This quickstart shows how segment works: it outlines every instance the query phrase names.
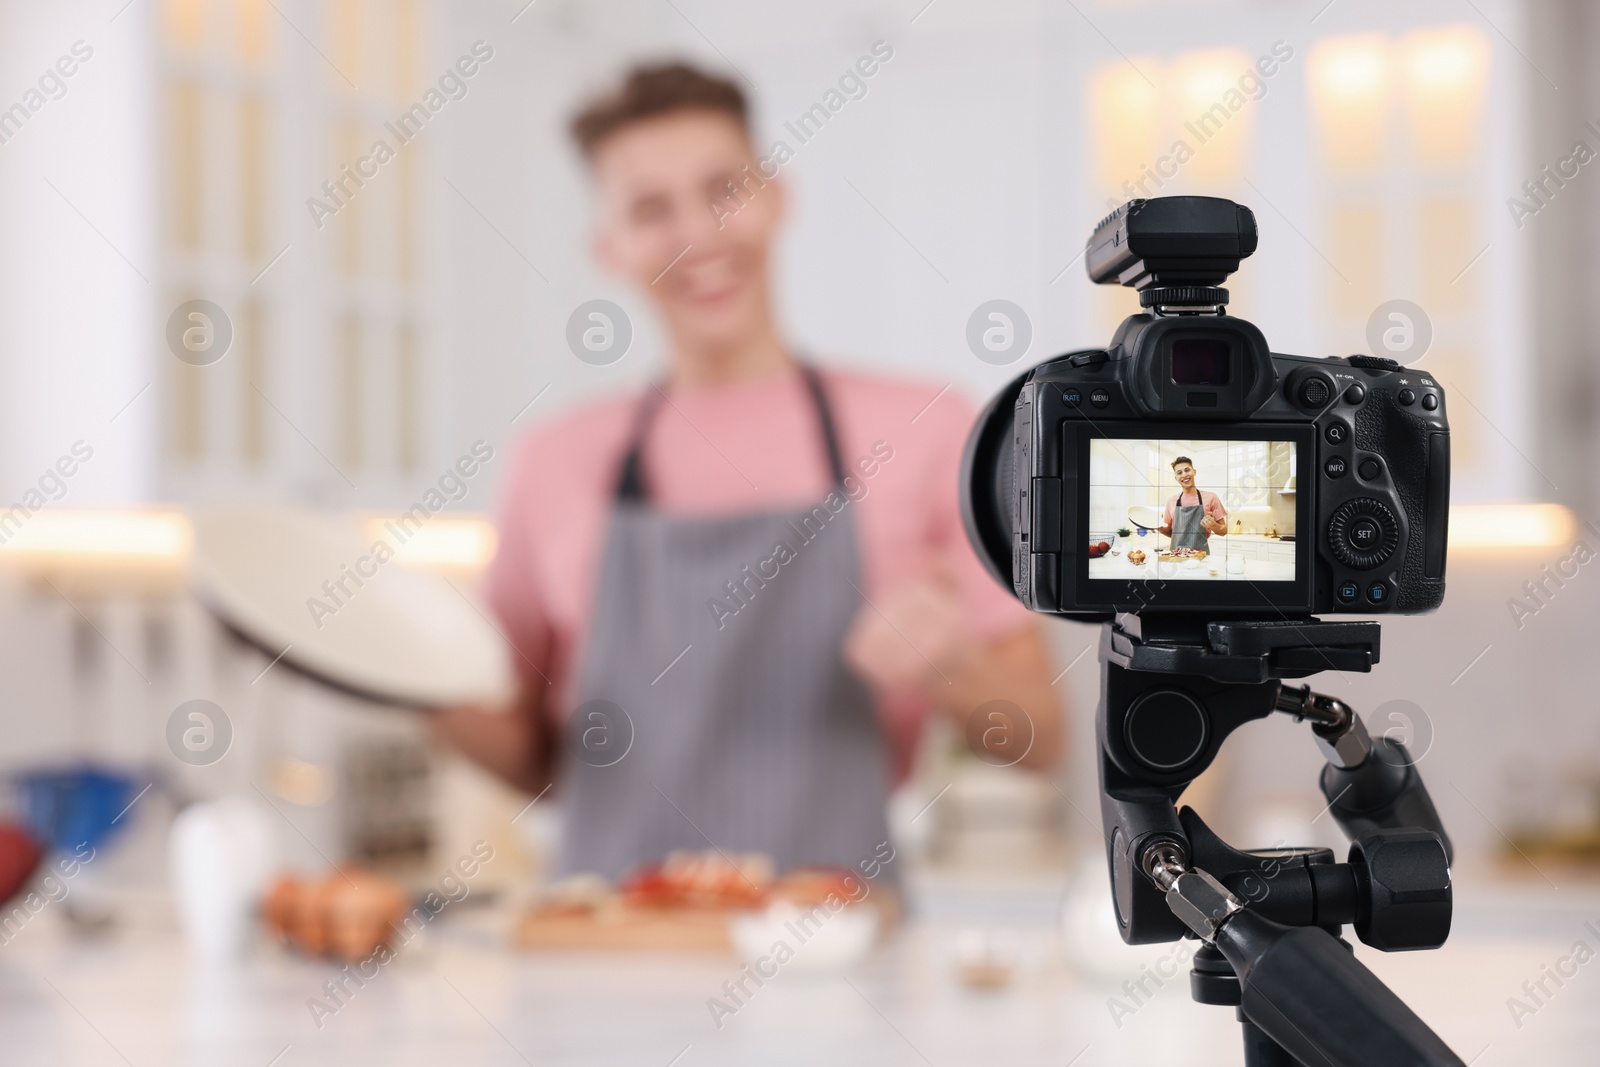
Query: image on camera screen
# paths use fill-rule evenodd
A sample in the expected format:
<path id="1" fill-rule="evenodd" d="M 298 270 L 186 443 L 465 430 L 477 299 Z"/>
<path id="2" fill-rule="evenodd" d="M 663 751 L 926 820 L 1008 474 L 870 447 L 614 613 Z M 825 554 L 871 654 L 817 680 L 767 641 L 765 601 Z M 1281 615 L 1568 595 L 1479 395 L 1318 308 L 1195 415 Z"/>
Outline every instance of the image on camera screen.
<path id="1" fill-rule="evenodd" d="M 1087 523 L 1087 577 L 1092 580 L 1175 579 L 1205 581 L 1293 582 L 1296 575 L 1296 443 L 1287 440 L 1091 439 Z"/>

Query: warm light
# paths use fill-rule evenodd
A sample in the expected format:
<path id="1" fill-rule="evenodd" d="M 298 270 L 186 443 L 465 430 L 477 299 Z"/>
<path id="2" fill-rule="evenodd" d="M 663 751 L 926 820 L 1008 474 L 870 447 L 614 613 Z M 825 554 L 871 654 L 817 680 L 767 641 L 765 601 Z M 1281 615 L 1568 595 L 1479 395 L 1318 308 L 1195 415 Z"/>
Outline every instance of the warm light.
<path id="1" fill-rule="evenodd" d="M 1383 87 L 1385 72 L 1381 45 L 1364 41 L 1331 47 L 1328 52 L 1320 56 L 1321 62 L 1313 62 L 1314 75 L 1321 89 L 1333 95 L 1346 96 L 1367 96 Z"/>
<path id="2" fill-rule="evenodd" d="M 253 64 L 258 64 L 268 57 L 271 46 L 272 19 L 277 15 L 268 5 L 267 0 L 235 0 L 235 14 L 239 48 L 245 59 Z"/>
<path id="3" fill-rule="evenodd" d="M 1489 60 L 1489 46 L 1482 33 L 1470 25 L 1417 32 L 1408 38 L 1406 68 L 1413 90 L 1434 91 L 1475 89 L 1480 81 L 1486 77 Z"/>
<path id="4" fill-rule="evenodd" d="M 1137 182 L 1158 154 L 1160 123 L 1158 90 L 1139 71 L 1156 69 L 1155 62 L 1148 57 L 1136 57 L 1137 67 L 1120 61 L 1105 65 L 1091 77 L 1088 96 L 1090 125 L 1099 181 L 1118 203 L 1128 198 L 1124 182 Z"/>
<path id="5" fill-rule="evenodd" d="M 1450 511 L 1449 546 L 1450 550 L 1479 549 L 1503 551 L 1508 548 L 1551 547 L 1570 547 L 1577 536 L 1578 524 L 1570 509 L 1556 504 L 1496 503 L 1453 506 Z"/>
<path id="6" fill-rule="evenodd" d="M 187 559 L 192 539 L 191 525 L 185 515 L 169 511 L 45 511 L 9 523 L 0 511 L 0 556 L 57 556 L 181 564 Z M 1580 534 L 1575 515 L 1563 505 L 1544 503 L 1489 503 L 1452 506 L 1450 513 L 1449 542 L 1451 550 L 1570 546 Z M 412 530 L 403 544 L 386 524 L 398 522 L 394 517 L 365 515 L 364 529 L 369 540 L 382 540 L 397 548 L 396 559 L 415 565 L 475 570 L 487 565 L 496 551 L 497 537 L 492 523 L 481 517 L 437 517 Z"/>
<path id="7" fill-rule="evenodd" d="M 1417 88 L 1458 87 L 1467 82 L 1474 72 L 1473 57 L 1464 49 L 1450 45 L 1434 44 L 1420 49 L 1412 56 L 1409 68 L 1410 79 Z"/>
<path id="8" fill-rule="evenodd" d="M 1248 55 L 1234 50 L 1212 50 L 1181 55 L 1173 63 L 1178 87 L 1178 116 L 1183 122 L 1178 134 L 1190 144 L 1195 154 L 1185 173 L 1189 181 L 1216 186 L 1235 184 L 1244 169 L 1255 102 L 1239 85 L 1245 72 L 1252 70 Z M 1265 93 L 1266 81 L 1256 78 L 1257 92 Z"/>
<path id="9" fill-rule="evenodd" d="M 0 512 L 0 556 L 57 556 L 136 560 L 144 562 L 181 563 L 187 556 L 192 536 L 188 518 L 176 512 L 142 511 L 115 511 L 42 510 L 29 516 L 14 508 L 12 512 Z"/>
<path id="10" fill-rule="evenodd" d="M 1203 112 L 1221 100 L 1230 89 L 1235 89 L 1241 72 L 1249 67 L 1249 58 L 1235 51 L 1226 50 L 1191 54 L 1180 58 L 1177 63 L 1181 88 L 1181 110 L 1186 117 L 1196 112 Z"/>
<path id="11" fill-rule="evenodd" d="M 369 514 L 363 524 L 368 541 L 383 541 L 395 549 L 395 558 L 402 562 L 421 567 L 436 567 L 475 570 L 486 566 L 495 553 L 497 538 L 493 525 L 485 519 L 476 517 L 435 517 L 419 525 L 414 522 L 408 524 L 398 517 L 389 515 L 375 516 Z"/>
<path id="12" fill-rule="evenodd" d="M 203 44 L 205 36 L 205 0 L 166 0 L 164 7 L 164 21 L 169 41 L 183 50 L 196 50 Z"/>
<path id="13" fill-rule="evenodd" d="M 1483 105 L 1489 81 L 1491 47 L 1485 33 L 1473 25 L 1430 27 L 1408 34 L 1402 43 L 1411 139 L 1417 157 L 1425 163 L 1461 165 L 1471 160 L 1480 143 Z"/>
<path id="14" fill-rule="evenodd" d="M 1306 64 L 1311 103 L 1318 122 L 1319 144 L 1325 160 L 1335 169 L 1348 171 L 1374 167 L 1382 161 L 1388 100 L 1389 42 L 1383 35 L 1367 34 L 1328 38 L 1312 48 Z"/>

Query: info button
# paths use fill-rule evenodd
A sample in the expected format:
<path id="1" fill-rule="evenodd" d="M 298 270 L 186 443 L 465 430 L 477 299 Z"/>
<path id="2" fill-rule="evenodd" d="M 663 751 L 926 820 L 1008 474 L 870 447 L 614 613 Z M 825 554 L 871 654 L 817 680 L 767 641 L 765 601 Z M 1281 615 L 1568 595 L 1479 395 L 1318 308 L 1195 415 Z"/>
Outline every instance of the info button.
<path id="1" fill-rule="evenodd" d="M 1328 459 L 1325 465 L 1325 471 L 1328 477 L 1333 478 L 1340 478 L 1346 474 L 1348 468 L 1347 461 L 1342 457 L 1335 457 Z"/>

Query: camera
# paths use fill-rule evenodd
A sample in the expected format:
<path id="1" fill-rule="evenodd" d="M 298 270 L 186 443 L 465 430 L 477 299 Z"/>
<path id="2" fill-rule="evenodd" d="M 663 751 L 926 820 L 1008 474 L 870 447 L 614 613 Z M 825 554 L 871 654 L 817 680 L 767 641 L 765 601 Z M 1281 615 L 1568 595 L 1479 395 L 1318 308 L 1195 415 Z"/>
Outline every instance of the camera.
<path id="1" fill-rule="evenodd" d="M 1031 609 L 1089 621 L 1107 621 L 1119 613 L 1180 612 L 1218 617 L 1422 613 L 1440 606 L 1444 592 L 1449 494 L 1450 439 L 1444 392 L 1434 377 L 1379 356 L 1311 357 L 1273 353 L 1256 325 L 1225 313 L 1229 295 L 1221 285 L 1257 249 L 1257 225 L 1250 209 L 1222 198 L 1184 196 L 1131 200 L 1101 221 L 1089 238 L 1084 258 L 1091 281 L 1138 289 L 1142 312 L 1125 319 L 1105 348 L 1070 352 L 1041 363 L 1008 384 L 982 411 L 964 452 L 961 491 L 966 532 L 987 568 Z"/>

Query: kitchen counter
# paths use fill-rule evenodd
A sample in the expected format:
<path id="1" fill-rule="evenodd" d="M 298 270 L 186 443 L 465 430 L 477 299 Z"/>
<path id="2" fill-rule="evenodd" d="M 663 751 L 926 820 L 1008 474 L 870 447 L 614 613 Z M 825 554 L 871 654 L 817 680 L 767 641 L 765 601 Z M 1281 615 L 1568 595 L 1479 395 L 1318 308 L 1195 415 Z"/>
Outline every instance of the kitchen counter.
<path id="1" fill-rule="evenodd" d="M 1089 560 L 1089 578 L 1094 580 L 1143 581 L 1169 580 L 1286 582 L 1293 581 L 1297 542 L 1256 534 L 1231 534 L 1211 537 L 1211 554 L 1193 566 L 1182 563 L 1157 563 L 1157 552 L 1168 543 L 1168 538 L 1151 535 L 1119 539 L 1107 555 Z M 1133 564 L 1126 555 L 1133 550 L 1145 551 L 1146 559 L 1143 564 Z M 1230 574 L 1225 567 L 1230 556 L 1243 571 Z"/>
<path id="2" fill-rule="evenodd" d="M 1130 562 L 1125 555 L 1100 557 L 1089 561 L 1089 579 L 1148 581 L 1164 580 L 1227 581 L 1294 581 L 1294 562 L 1265 559 L 1245 559 L 1242 574 L 1228 574 L 1223 556 L 1209 556 L 1194 566 L 1178 563 L 1158 563 L 1153 553 L 1147 552 L 1146 563 L 1139 565 Z M 1209 574 L 1214 566 L 1218 574 Z"/>
<path id="3" fill-rule="evenodd" d="M 464 907 L 414 942 L 318 1027 L 306 1005 L 335 970 L 264 944 L 240 966 L 209 967 L 190 962 L 173 930 L 157 922 L 83 941 L 41 915 L 0 950 L 0 1015 L 7 1064 L 230 1067 L 460 1064 L 703 1067 L 707 1065 L 1014 1065 L 1239 1064 L 1242 1058 L 1232 1010 L 1194 1005 L 1172 946 L 1095 948 L 1062 944 L 1061 925 L 1037 917 L 1057 906 L 1050 898 L 1020 902 L 985 894 L 988 926 L 1008 928 L 1019 949 L 1019 976 L 1009 988 L 981 991 L 959 985 L 951 968 L 958 925 L 981 921 L 949 910 L 910 925 L 849 976 L 817 979 L 781 971 L 718 1029 L 706 1005 L 739 970 L 730 958 L 623 954 L 519 954 L 504 947 L 509 913 Z M 1600 914 L 1594 893 L 1541 911 L 1520 888 L 1486 902 L 1464 891 L 1453 941 L 1441 951 L 1383 955 L 1358 945 L 1357 952 L 1475 1066 L 1588 1063 L 1600 1038 L 1600 970 L 1581 969 L 1518 1026 L 1506 1003 L 1581 940 L 1600 945 L 1583 922 Z M 1177 974 L 1135 1001 L 1122 984 L 1146 972 L 1140 965 Z"/>

